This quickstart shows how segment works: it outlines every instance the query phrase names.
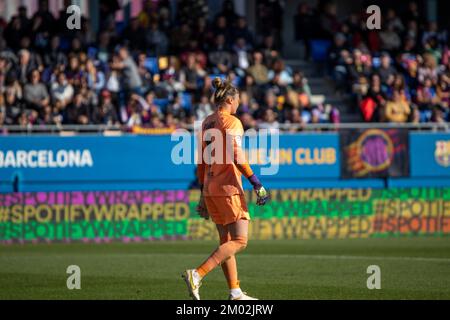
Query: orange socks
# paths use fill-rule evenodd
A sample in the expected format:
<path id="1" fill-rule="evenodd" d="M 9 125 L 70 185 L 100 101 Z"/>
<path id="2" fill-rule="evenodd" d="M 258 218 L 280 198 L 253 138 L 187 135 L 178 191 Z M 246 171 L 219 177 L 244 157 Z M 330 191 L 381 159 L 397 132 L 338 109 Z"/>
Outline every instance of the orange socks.
<path id="1" fill-rule="evenodd" d="M 226 279 L 228 284 L 229 289 L 236 289 L 240 287 L 238 278 L 236 260 L 235 256 L 234 255 L 230 257 L 230 258 L 223 262 L 221 266 Z"/>
<path id="2" fill-rule="evenodd" d="M 229 289 L 236 289 L 240 287 L 238 277 L 236 260 L 235 255 L 232 255 L 222 263 L 221 267 L 222 267 L 223 272 L 228 284 Z M 220 238 L 220 244 L 222 245 L 230 240 L 232 240 L 228 232 L 227 235 Z"/>
<path id="3" fill-rule="evenodd" d="M 228 283 L 230 289 L 237 288 L 239 287 L 239 282 L 237 279 L 237 273 L 236 260 L 234 256 L 235 254 L 244 249 L 247 245 L 247 237 L 239 236 L 229 241 L 222 243 L 224 239 L 221 239 L 221 244 L 200 267 L 197 268 L 197 271 L 202 278 L 212 270 L 220 264 L 222 264 L 222 268 Z"/>

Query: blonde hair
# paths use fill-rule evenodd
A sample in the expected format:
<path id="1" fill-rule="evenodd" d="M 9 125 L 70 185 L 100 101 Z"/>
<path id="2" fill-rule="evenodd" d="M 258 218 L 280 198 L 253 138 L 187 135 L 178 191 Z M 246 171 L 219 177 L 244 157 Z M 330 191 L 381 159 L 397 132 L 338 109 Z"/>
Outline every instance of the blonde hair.
<path id="1" fill-rule="evenodd" d="M 228 97 L 232 96 L 233 97 L 239 93 L 238 89 L 228 80 L 223 81 L 221 78 L 217 77 L 213 80 L 213 86 L 215 90 L 213 98 L 216 105 L 220 105 L 224 103 L 227 98 Z"/>

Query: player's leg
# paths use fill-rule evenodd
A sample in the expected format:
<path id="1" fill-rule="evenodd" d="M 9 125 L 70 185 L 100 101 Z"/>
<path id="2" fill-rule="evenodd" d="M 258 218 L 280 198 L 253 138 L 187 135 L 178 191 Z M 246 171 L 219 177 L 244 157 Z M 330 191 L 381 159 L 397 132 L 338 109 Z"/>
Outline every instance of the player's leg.
<path id="1" fill-rule="evenodd" d="M 216 267 L 221 264 L 227 259 L 246 248 L 247 244 L 248 232 L 248 220 L 241 219 L 226 226 L 230 233 L 231 239 L 218 247 L 205 261 L 205 262 L 196 269 L 201 278 L 205 276 Z"/>
<path id="2" fill-rule="evenodd" d="M 237 289 L 239 288 L 239 283 L 237 269 L 236 259 L 234 255 L 232 255 L 221 264 L 222 269 L 225 277 L 227 281 L 228 286 L 230 290 Z M 217 229 L 219 234 L 220 244 L 221 245 L 231 240 L 231 237 L 227 227 L 222 225 L 217 225 Z"/>
<path id="3" fill-rule="evenodd" d="M 219 246 L 208 258 L 205 262 L 196 269 L 192 269 L 186 270 L 183 276 L 186 282 L 190 294 L 193 299 L 199 300 L 199 289 L 201 285 L 201 280 L 211 271 L 216 267 L 246 247 L 248 235 L 248 225 L 249 217 L 245 202 L 240 195 L 235 197 L 205 197 L 205 201 L 212 220 L 218 225 L 222 225 L 224 229 L 229 230 L 230 239 Z M 233 270 L 231 265 L 228 271 Z M 236 275 L 237 278 L 237 270 Z"/>
<path id="4" fill-rule="evenodd" d="M 231 239 L 239 239 L 247 244 L 248 234 L 248 230 L 249 220 L 239 220 L 235 223 L 228 225 L 228 231 L 230 235 Z M 239 281 L 237 281 L 235 288 L 230 288 L 230 292 L 229 299 L 232 300 L 258 300 L 251 297 L 241 290 Z M 236 280 L 237 278 L 237 266 L 236 268 Z"/>
<path id="5" fill-rule="evenodd" d="M 244 245 L 233 242 L 233 238 L 228 231 L 228 226 L 218 225 L 217 223 L 217 227 L 219 234 L 220 239 L 221 237 L 220 245 L 199 268 L 186 270 L 182 276 L 186 283 L 190 296 L 195 300 L 200 300 L 199 290 L 203 277 L 220 264 L 221 264 L 226 277 L 229 284 L 232 283 L 233 287 L 236 287 L 237 279 L 237 272 L 236 261 L 234 255 L 237 251 L 243 248 Z M 230 239 L 228 239 L 228 235 L 230 235 Z"/>

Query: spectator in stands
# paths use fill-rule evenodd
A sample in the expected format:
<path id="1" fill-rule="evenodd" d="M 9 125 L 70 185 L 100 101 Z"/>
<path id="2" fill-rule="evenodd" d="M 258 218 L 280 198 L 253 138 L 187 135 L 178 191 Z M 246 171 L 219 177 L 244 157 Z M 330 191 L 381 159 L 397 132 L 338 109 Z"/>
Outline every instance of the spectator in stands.
<path id="1" fill-rule="evenodd" d="M 416 105 L 412 105 L 411 109 L 411 113 L 409 118 L 409 122 L 416 124 L 417 124 L 421 123 L 421 119 L 420 112 L 417 106 Z"/>
<path id="2" fill-rule="evenodd" d="M 160 31 L 158 23 L 155 21 L 150 24 L 150 29 L 146 33 L 145 42 L 146 40 L 146 47 L 149 52 L 151 56 L 155 56 L 166 55 L 168 50 L 168 41 L 167 37 L 164 32 Z"/>
<path id="3" fill-rule="evenodd" d="M 405 29 L 405 28 L 401 19 L 397 15 L 396 11 L 394 9 L 390 8 L 387 11 L 385 21 L 386 26 L 390 29 L 391 27 L 394 31 L 398 33 L 402 33 Z"/>
<path id="4" fill-rule="evenodd" d="M 0 94 L 3 99 L 3 106 L 5 114 L 5 123 L 10 125 L 17 124 L 20 116 L 23 111 L 24 113 L 24 105 L 17 96 L 15 91 L 13 87 L 7 87 L 4 94 Z"/>
<path id="5" fill-rule="evenodd" d="M 40 81 L 40 72 L 36 69 L 30 73 L 29 82 L 24 87 L 24 99 L 27 104 L 28 108 L 37 111 L 38 113 L 42 112 L 45 107 L 50 103 L 50 97 L 47 90 L 46 86 Z"/>
<path id="6" fill-rule="evenodd" d="M 309 5 L 305 2 L 300 2 L 297 8 L 297 12 L 294 17 L 295 31 L 295 39 L 298 41 L 302 41 L 305 49 L 304 59 L 307 60 L 310 58 L 310 41 L 314 34 L 314 17 L 310 9 Z"/>
<path id="7" fill-rule="evenodd" d="M 444 118 L 448 120 L 449 122 L 450 112 L 450 79 L 449 77 L 445 75 L 441 75 L 438 82 L 437 91 L 437 95 L 439 103 L 440 108 L 442 109 L 444 114 Z"/>
<path id="8" fill-rule="evenodd" d="M 278 104 L 277 97 L 273 91 L 270 90 L 266 92 L 264 103 L 260 109 L 256 112 L 255 117 L 258 120 L 265 119 L 267 113 L 266 112 L 269 108 L 272 112 L 274 116 L 276 120 L 281 120 L 281 113 L 278 107 Z M 270 114 L 270 119 L 272 115 L 272 114 Z"/>
<path id="9" fill-rule="evenodd" d="M 96 54 L 99 61 L 104 64 L 108 63 L 112 55 L 112 51 L 113 45 L 111 41 L 111 39 L 108 33 L 104 31 L 100 31 L 98 38 L 98 44 L 96 48 L 97 54 Z"/>
<path id="10" fill-rule="evenodd" d="M 68 68 L 64 69 L 66 76 L 69 82 L 73 85 L 79 85 L 82 76 L 79 56 L 75 54 L 73 54 L 69 56 L 69 63 Z"/>
<path id="11" fill-rule="evenodd" d="M 395 75 L 396 73 L 396 69 L 392 66 L 391 62 L 391 58 L 389 54 L 385 53 L 384 52 L 381 56 L 380 61 L 380 67 L 377 72 L 379 75 L 382 84 L 386 84 L 388 83 L 388 79 Z"/>
<path id="12" fill-rule="evenodd" d="M 410 21 L 414 21 L 416 25 L 422 27 L 423 22 L 423 18 L 419 10 L 418 5 L 416 1 L 410 1 L 408 4 L 407 9 L 404 14 L 403 17 L 403 22 L 405 23 Z"/>
<path id="13" fill-rule="evenodd" d="M 175 99 L 174 103 L 169 105 L 166 112 L 171 114 L 175 117 L 181 120 L 184 120 L 187 115 L 185 110 L 183 107 L 182 103 L 182 99 L 181 95 L 177 95 Z"/>
<path id="14" fill-rule="evenodd" d="M 4 56 L 0 56 L 0 93 L 2 93 L 3 92 L 5 87 L 6 79 L 9 69 L 11 65 Z"/>
<path id="15" fill-rule="evenodd" d="M 290 89 L 294 91 L 298 96 L 298 100 L 301 107 L 309 107 L 309 106 L 311 102 L 311 90 L 306 79 L 301 72 L 297 71 L 296 71 L 293 76 L 293 81 L 291 85 L 290 84 Z"/>
<path id="16" fill-rule="evenodd" d="M 219 74 L 220 73 L 225 74 L 231 69 L 232 65 L 232 56 L 226 47 L 225 42 L 225 36 L 222 34 L 218 34 L 215 39 L 215 45 L 209 54 L 209 61 L 214 72 Z"/>
<path id="17" fill-rule="evenodd" d="M 424 82 L 426 78 L 430 78 L 434 84 L 437 80 L 438 76 L 437 61 L 435 57 L 430 53 L 426 53 L 420 58 L 419 62 L 420 66 L 418 70 L 418 79 L 419 83 L 424 83 Z"/>
<path id="18" fill-rule="evenodd" d="M 192 31 L 188 23 L 181 23 L 180 26 L 173 28 L 171 33 L 170 40 L 171 46 L 173 53 L 177 54 L 180 53 L 183 48 L 186 48 L 189 40 L 192 36 Z"/>
<path id="19" fill-rule="evenodd" d="M 254 46 L 254 37 L 251 31 L 249 30 L 246 18 L 244 17 L 239 17 L 238 16 L 236 25 L 234 28 L 232 32 L 232 36 L 233 42 L 235 42 L 240 38 L 244 39 L 246 44 L 251 48 L 255 47 Z"/>
<path id="20" fill-rule="evenodd" d="M 350 64 L 347 65 L 347 73 L 352 81 L 354 83 L 358 81 L 360 76 L 369 77 L 372 72 L 371 66 L 367 62 L 371 57 L 367 54 L 356 48 L 353 52 L 353 56 Z"/>
<path id="21" fill-rule="evenodd" d="M 37 33 L 37 35 L 41 34 L 49 34 L 53 31 L 56 24 L 56 21 L 53 15 L 49 10 L 48 0 L 42 0 L 38 2 L 38 10 L 34 15 L 32 19 L 32 32 Z"/>
<path id="22" fill-rule="evenodd" d="M 280 58 L 280 56 L 279 47 L 276 45 L 274 36 L 270 34 L 266 36 L 265 36 L 263 40 L 263 42 L 259 49 L 260 51 L 263 55 L 263 59 L 268 67 L 272 67 L 273 62 L 279 58 Z"/>
<path id="23" fill-rule="evenodd" d="M 55 108 L 49 105 L 44 108 L 43 115 L 38 119 L 38 123 L 42 125 L 60 125 L 62 120 L 62 116 L 58 113 L 59 108 L 60 107 L 55 104 Z"/>
<path id="24" fill-rule="evenodd" d="M 282 98 L 286 93 L 288 88 L 286 84 L 282 81 L 282 77 L 280 73 L 276 73 L 273 77 L 269 84 L 268 83 L 267 89 L 273 92 L 278 98 Z"/>
<path id="25" fill-rule="evenodd" d="M 362 100 L 363 97 L 367 95 L 369 88 L 369 82 L 366 76 L 361 74 L 358 79 L 358 81 L 354 84 L 353 85 L 353 94 L 354 94 L 356 98 L 358 103 Z"/>
<path id="26" fill-rule="evenodd" d="M 328 51 L 328 71 L 330 72 L 332 69 L 332 67 L 337 65 L 341 63 L 342 58 L 341 53 L 344 50 L 348 50 L 347 40 L 345 35 L 342 32 L 335 34 L 332 45 L 331 46 Z"/>
<path id="27" fill-rule="evenodd" d="M 177 1 L 177 25 L 171 20 L 170 7 L 167 1 L 147 1 L 142 13 L 121 31 L 113 17 L 118 5 L 101 4 L 104 16 L 95 42 L 87 19 L 82 19 L 83 30 L 69 33 L 59 30 L 65 15 L 50 27 L 48 21 L 54 20 L 44 1 L 36 15 L 30 20 L 24 11 L 13 17 L 0 35 L 0 82 L 0 94 L 9 93 L 3 100 L 3 123 L 26 125 L 37 123 L 62 123 L 66 124 L 95 123 L 141 125 L 158 128 L 164 125 L 183 128 L 196 119 L 202 119 L 209 111 L 207 97 L 212 93 L 211 78 L 218 74 L 229 79 L 242 90 L 242 107 L 239 113 L 248 128 L 253 127 L 260 121 L 266 126 L 275 126 L 271 120 L 274 116 L 276 122 L 292 121 L 304 123 L 338 122 L 340 113 L 336 106 L 314 105 L 310 90 L 304 77 L 287 66 L 281 55 L 280 36 L 282 4 L 263 0 L 258 5 L 260 38 L 255 38 L 249 29 L 245 18 L 237 16 L 231 6 L 219 14 L 214 21 L 209 21 L 207 7 L 204 0 L 188 1 Z M 409 11 L 400 19 L 394 10 L 388 9 L 382 23 L 386 25 L 381 36 L 382 44 L 388 50 L 379 58 L 378 32 L 367 31 L 362 17 L 354 13 L 341 19 L 336 14 L 336 6 L 331 3 L 319 8 L 318 16 L 304 4 L 300 5 L 300 12 L 314 25 L 321 24 L 328 38 L 334 40 L 328 56 L 328 68 L 344 98 L 353 97 L 360 110 L 373 108 L 372 115 L 363 117 L 365 121 L 383 121 L 387 110 L 405 109 L 404 104 L 418 103 L 421 121 L 440 121 L 448 116 L 448 100 L 449 54 L 444 45 L 448 40 L 446 34 L 434 22 L 425 24 L 415 3 L 409 4 Z M 29 84 L 28 75 L 35 69 L 41 79 Z M 148 58 L 156 54 L 157 68 L 149 69 Z M 397 108 L 394 92 L 400 92 L 401 107 Z M 436 100 L 427 106 L 430 91 Z M 410 113 L 410 120 L 416 119 L 414 109 Z M 316 37 L 318 28 L 314 27 L 310 30 Z M 60 78 L 60 73 L 65 74 L 67 84 Z M 349 96 L 353 88 L 355 95 Z M 366 103 L 371 99 L 371 107 Z"/>
<path id="28" fill-rule="evenodd" d="M 386 104 L 384 115 L 386 121 L 391 122 L 397 122 L 402 123 L 407 121 L 411 111 L 409 104 L 403 98 L 404 93 L 396 90 L 393 93 L 392 97 Z"/>
<path id="29" fill-rule="evenodd" d="M 243 113 L 240 117 L 244 130 L 255 129 L 257 128 L 257 123 L 255 119 L 248 113 Z"/>
<path id="30" fill-rule="evenodd" d="M 155 103 L 155 94 L 153 91 L 150 91 L 145 95 L 145 99 L 141 96 L 137 94 L 133 94 L 131 98 L 137 101 L 141 107 L 142 113 L 145 114 L 145 118 L 156 116 L 161 118 L 163 116 L 161 108 Z"/>
<path id="31" fill-rule="evenodd" d="M 31 28 L 30 27 L 31 22 L 29 18 L 28 17 L 27 7 L 22 5 L 18 9 L 18 15 L 17 17 L 20 22 L 20 23 L 22 30 L 27 31 Z"/>
<path id="32" fill-rule="evenodd" d="M 427 77 L 422 84 L 418 86 L 417 93 L 417 102 L 421 115 L 421 117 L 430 120 L 434 109 L 440 104 L 440 100 L 435 87 L 431 78 Z"/>
<path id="33" fill-rule="evenodd" d="M 81 125 L 90 123 L 91 115 L 91 111 L 90 107 L 86 102 L 82 94 L 78 93 L 74 97 L 73 101 L 66 107 L 64 108 L 63 115 L 63 122 L 66 124 L 79 124 Z"/>
<path id="34" fill-rule="evenodd" d="M 105 84 L 105 76 L 103 72 L 97 69 L 95 65 L 94 61 L 93 61 L 89 59 L 86 63 L 86 78 L 88 85 L 89 89 L 94 91 L 98 94 L 104 88 Z"/>
<path id="35" fill-rule="evenodd" d="M 385 51 L 378 60 L 375 46 L 370 43 L 372 34 L 363 28 L 363 21 L 359 18 L 351 16 L 342 26 L 341 30 L 352 47 L 348 48 L 332 45 L 329 54 L 329 71 L 336 83 L 336 88 L 347 93 L 353 91 L 360 85 L 359 81 L 369 79 L 375 72 L 381 77 L 381 89 L 377 80 L 369 82 L 367 95 L 356 94 L 354 100 L 362 112 L 365 121 L 382 121 L 386 115 L 387 106 L 379 108 L 383 105 L 378 98 L 384 96 L 381 101 L 385 101 L 390 97 L 390 105 L 395 91 L 406 104 L 417 103 L 419 108 L 411 112 L 410 121 L 417 121 L 417 115 L 421 116 L 419 121 L 433 121 L 433 119 L 446 119 L 447 113 L 444 111 L 442 116 L 435 108 L 440 106 L 438 91 L 438 82 L 445 69 L 448 58 L 446 46 L 448 42 L 447 32 L 440 29 L 435 21 L 426 21 L 420 13 L 417 3 L 413 1 L 408 4 L 407 12 L 399 18 L 394 10 L 389 9 L 383 19 L 384 29 L 379 33 L 381 41 L 381 48 Z M 378 117 L 378 112 L 366 113 L 367 110 L 382 110 L 381 117 Z M 349 49 L 353 50 L 353 58 L 349 53 Z M 346 83 L 352 83 L 351 89 Z M 368 47 L 374 51 L 367 51 Z"/>
<path id="36" fill-rule="evenodd" d="M 56 81 L 51 82 L 51 95 L 54 102 L 59 101 L 63 107 L 64 107 L 71 102 L 74 95 L 74 90 L 73 86 L 69 83 L 68 82 L 64 73 L 60 72 L 57 76 Z"/>
<path id="37" fill-rule="evenodd" d="M 251 109 L 251 102 L 247 93 L 248 92 L 242 91 L 240 93 L 240 106 L 237 112 L 237 113 L 239 116 L 243 114 L 244 113 L 249 113 L 254 111 L 252 110 Z"/>
<path id="38" fill-rule="evenodd" d="M 206 75 L 206 71 L 201 67 L 199 63 L 198 63 L 194 54 L 190 54 L 188 57 L 186 66 L 181 70 L 180 74 L 180 78 L 185 90 L 191 94 L 196 94 L 200 88 L 198 80 Z"/>
<path id="39" fill-rule="evenodd" d="M 415 60 L 410 60 L 406 62 L 406 71 L 404 72 L 405 82 L 406 86 L 410 89 L 410 92 L 413 98 L 416 96 L 416 90 L 419 85 L 417 69 L 417 61 Z"/>
<path id="40" fill-rule="evenodd" d="M 44 64 L 48 67 L 54 68 L 58 65 L 66 65 L 67 63 L 67 56 L 60 49 L 60 38 L 58 35 L 54 35 L 51 39 L 50 42 L 49 47 L 44 54 L 43 60 Z"/>
<path id="41" fill-rule="evenodd" d="M 122 71 L 124 89 L 128 91 L 128 97 L 132 93 L 141 93 L 143 83 L 138 71 L 136 63 L 129 53 L 128 49 L 124 47 L 120 47 L 118 54 L 119 58 L 119 62 L 115 63 L 112 68 L 116 68 Z"/>
<path id="42" fill-rule="evenodd" d="M 294 127 L 294 126 L 289 129 L 290 132 L 297 132 L 304 124 L 301 114 L 300 110 L 295 108 L 291 110 L 290 113 L 287 118 L 287 122 L 291 124 L 299 126 L 300 127 Z"/>
<path id="43" fill-rule="evenodd" d="M 337 17 L 337 7 L 335 3 L 329 2 L 324 5 L 324 9 L 319 18 L 322 35 L 323 37 L 328 39 L 332 39 L 334 34 L 340 30 L 340 24 Z"/>
<path id="44" fill-rule="evenodd" d="M 37 64 L 36 59 L 33 59 L 35 56 L 30 53 L 31 52 L 25 49 L 21 49 L 18 54 L 19 62 L 16 68 L 13 72 L 15 73 L 14 75 L 20 82 L 23 85 L 28 82 L 28 77 L 32 70 L 38 69 L 40 66 Z"/>
<path id="45" fill-rule="evenodd" d="M 250 73 L 246 73 L 246 74 L 243 81 L 241 90 L 246 92 L 246 93 L 251 101 L 253 99 L 259 101 L 261 96 L 261 86 L 257 85 L 254 78 Z"/>
<path id="46" fill-rule="evenodd" d="M 125 29 L 123 33 L 123 38 L 128 39 L 126 44 L 130 50 L 133 52 L 144 49 L 145 39 L 146 34 L 145 29 L 141 26 L 145 23 L 140 23 L 139 17 L 135 17 L 130 20 L 129 25 Z"/>
<path id="47" fill-rule="evenodd" d="M 423 32 L 421 42 L 422 40 L 422 45 L 426 48 L 430 43 L 432 41 L 436 41 L 438 44 L 445 45 L 447 41 L 447 37 L 448 37 L 447 31 L 440 31 L 438 27 L 438 25 L 436 21 L 430 21 L 428 24 L 427 29 Z"/>
<path id="48" fill-rule="evenodd" d="M 369 122 L 375 122 L 379 121 L 380 117 L 380 112 L 384 109 L 387 99 L 386 93 L 382 90 L 381 77 L 377 74 L 373 74 L 371 78 L 370 85 L 366 94 L 362 99 L 359 105 L 364 121 Z"/>
<path id="49" fill-rule="evenodd" d="M 292 80 L 291 71 L 287 69 L 282 59 L 276 59 L 273 64 L 272 68 L 273 69 L 269 71 L 268 76 L 270 80 L 272 80 L 277 76 L 279 77 L 279 81 L 282 87 L 283 86 L 284 87 L 292 83 Z"/>
<path id="50" fill-rule="evenodd" d="M 197 121 L 202 121 L 209 115 L 213 112 L 213 109 L 211 104 L 207 95 L 202 95 L 200 102 L 196 107 L 195 109 L 195 113 Z"/>
<path id="51" fill-rule="evenodd" d="M 97 124 L 114 125 L 119 124 L 119 118 L 116 109 L 113 105 L 110 92 L 104 89 L 101 94 L 102 100 L 99 106 L 95 111 L 93 115 L 93 122 Z"/>
<path id="52" fill-rule="evenodd" d="M 410 38 L 413 39 L 416 44 L 419 44 L 421 39 L 419 39 L 420 34 L 419 25 L 417 21 L 413 20 L 409 20 L 407 25 L 407 29 L 406 34 L 405 36 Z"/>
<path id="53" fill-rule="evenodd" d="M 274 132 L 279 129 L 279 123 L 277 120 L 277 115 L 274 111 L 273 109 L 267 108 L 269 109 L 265 109 L 263 113 L 262 120 L 259 124 L 259 128 L 262 129 L 266 129 L 270 131 Z"/>
<path id="54" fill-rule="evenodd" d="M 224 16 L 220 15 L 216 18 L 216 22 L 214 27 L 213 28 L 213 33 L 217 35 L 221 33 L 224 37 L 225 42 L 225 46 L 230 47 L 232 44 L 232 36 L 231 32 L 232 32 L 231 26 L 227 20 L 228 19 Z"/>
<path id="55" fill-rule="evenodd" d="M 249 67 L 251 59 L 250 51 L 251 47 L 246 42 L 245 38 L 241 37 L 237 38 L 235 43 L 232 48 L 233 52 L 233 64 L 240 74 L 244 74 L 246 69 Z"/>
<path id="56" fill-rule="evenodd" d="M 207 56 L 200 47 L 198 42 L 194 37 L 189 40 L 187 45 L 182 51 L 180 55 L 181 61 L 185 63 L 187 62 L 187 57 L 192 54 L 195 56 L 196 61 L 201 68 L 206 68 L 207 64 Z"/>
<path id="57" fill-rule="evenodd" d="M 259 85 L 264 85 L 268 83 L 269 82 L 268 69 L 263 63 L 263 56 L 261 52 L 258 51 L 253 54 L 253 64 L 249 67 L 248 72 L 253 78 L 254 79 L 256 84 Z"/>
<path id="58" fill-rule="evenodd" d="M 6 27 L 4 31 L 4 35 L 5 39 L 11 49 L 16 50 L 20 49 L 20 43 L 21 39 L 25 36 L 28 30 L 28 27 L 23 26 L 19 17 L 15 16 L 13 16 L 11 20 Z"/>
<path id="59" fill-rule="evenodd" d="M 179 128 L 179 123 L 178 121 L 172 114 L 168 113 L 165 117 L 165 124 L 166 128 L 176 129 Z"/>
<path id="60" fill-rule="evenodd" d="M 235 11 L 234 4 L 235 3 L 231 0 L 225 0 L 222 5 L 222 9 L 220 13 L 219 12 L 219 17 L 224 17 L 226 20 L 229 25 L 234 26 L 238 18 L 238 16 Z"/>

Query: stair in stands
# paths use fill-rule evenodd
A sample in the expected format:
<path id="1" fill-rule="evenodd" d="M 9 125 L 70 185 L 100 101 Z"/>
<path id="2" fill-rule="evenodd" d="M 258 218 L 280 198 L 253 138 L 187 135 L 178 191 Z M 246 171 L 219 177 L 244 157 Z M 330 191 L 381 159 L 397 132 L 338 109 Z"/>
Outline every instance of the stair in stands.
<path id="1" fill-rule="evenodd" d="M 361 122 L 361 116 L 353 110 L 350 98 L 345 96 L 336 94 L 332 80 L 325 76 L 323 76 L 323 68 L 322 66 L 311 61 L 301 60 L 286 60 L 285 62 L 293 71 L 297 70 L 301 71 L 308 81 L 312 94 L 312 103 L 317 104 L 322 103 L 334 105 L 340 110 L 341 116 L 341 122 Z"/>

